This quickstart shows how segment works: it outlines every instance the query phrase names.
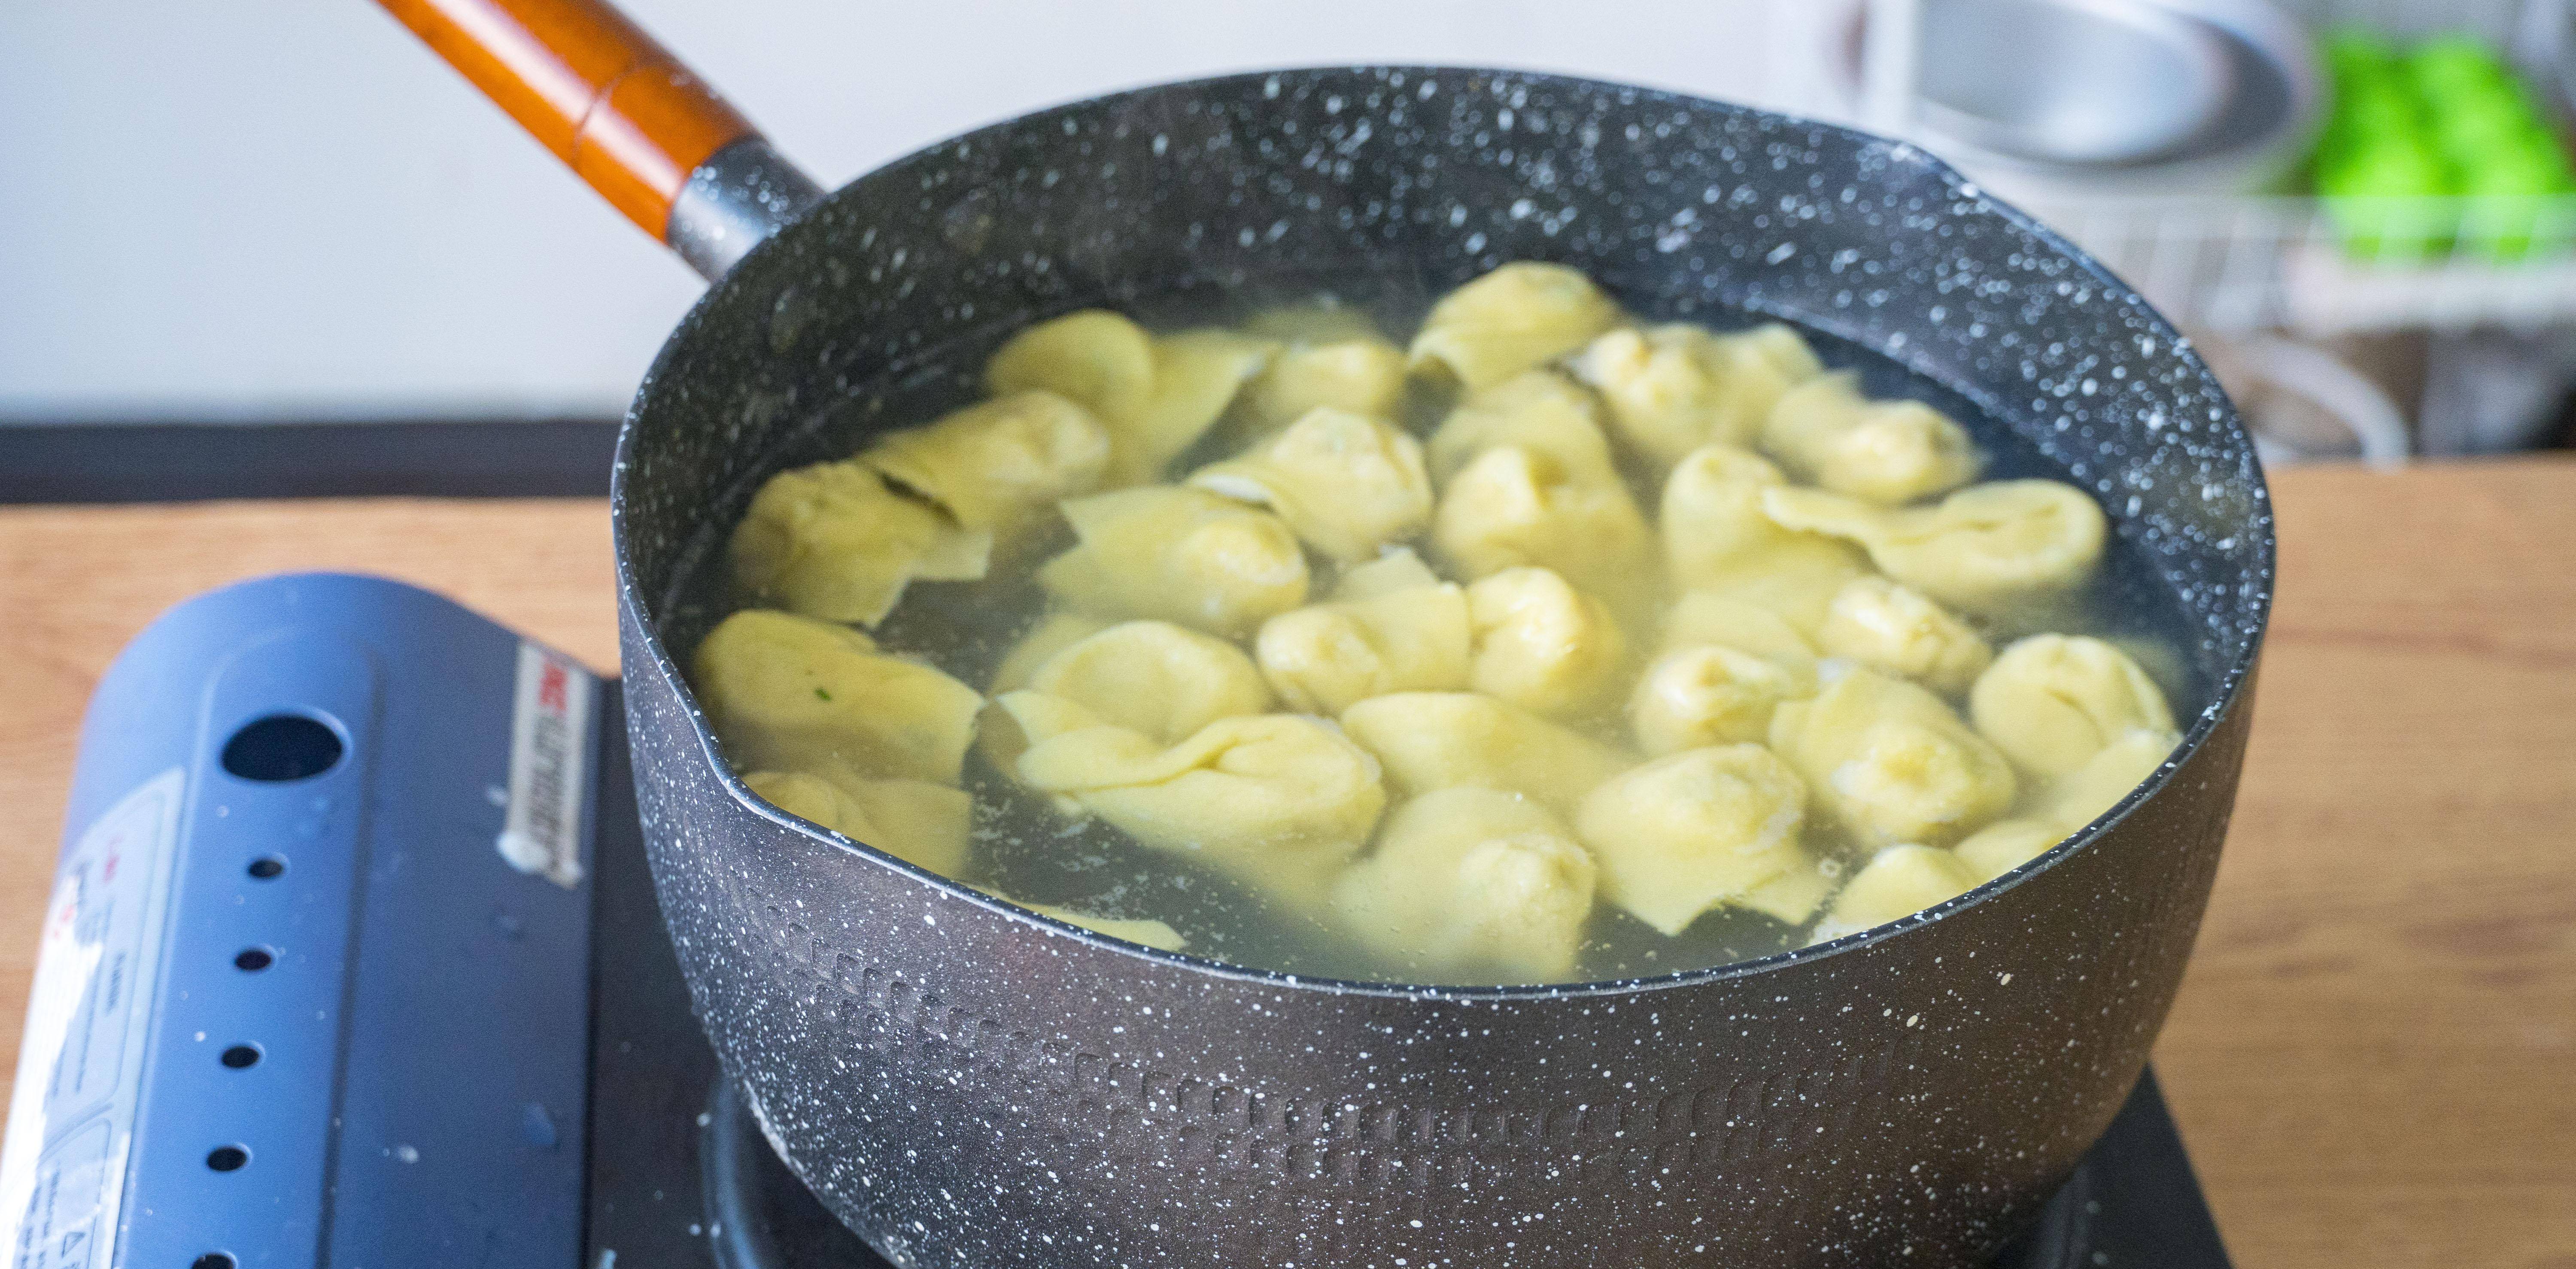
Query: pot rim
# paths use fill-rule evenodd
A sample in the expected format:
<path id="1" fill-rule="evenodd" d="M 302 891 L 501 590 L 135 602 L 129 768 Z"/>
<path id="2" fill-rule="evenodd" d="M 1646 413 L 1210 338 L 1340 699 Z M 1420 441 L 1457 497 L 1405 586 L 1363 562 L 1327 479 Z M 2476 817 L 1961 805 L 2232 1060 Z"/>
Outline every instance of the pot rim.
<path id="1" fill-rule="evenodd" d="M 1040 914 L 773 807 L 751 791 L 723 756 L 715 735 L 642 597 L 628 548 L 627 487 L 641 411 L 681 346 L 714 319 L 707 315 L 726 282 L 720 278 L 696 299 L 648 366 L 619 430 L 612 467 L 610 509 L 620 608 L 640 637 L 651 670 L 673 688 L 686 711 L 702 757 L 737 804 L 800 835 L 925 882 L 933 889 L 1047 933 L 1196 975 L 1285 990 L 1468 1003 L 1625 996 L 1760 976 L 1858 952 L 1994 899 L 2095 843 L 2166 786 L 2242 701 L 2264 644 L 2276 583 L 2277 541 L 2265 473 L 2231 399 L 2223 423 L 2252 464 L 2253 510 L 2245 530 L 2256 534 L 2261 584 L 2243 650 L 2219 678 L 2212 698 L 2165 761 L 2111 809 L 2032 860 L 1930 908 L 1867 930 L 1754 958 L 1648 976 L 1577 983 L 1467 986 L 1392 983 L 1294 974 L 1150 948 Z M 1261 69 L 1154 84 L 1045 107 L 935 141 L 861 174 L 826 196 L 745 257 L 761 256 L 862 182 L 906 172 L 952 146 L 1132 100 L 1297 75 L 1337 72 L 1488 76 L 1537 83 L 1567 84 L 1668 102 L 1721 106 L 1840 135 L 1860 145 L 1880 145 L 1921 163 L 1956 196 L 1980 198 L 1999 217 L 2057 251 L 2098 280 L 2108 296 L 2142 310 L 2163 328 L 2172 348 L 2215 389 L 2215 379 L 2186 336 L 2092 255 L 1918 146 L 1839 125 L 1685 93 L 1578 76 L 1480 66 L 1408 63 L 1404 64 L 1329 64 Z M 620 665 L 621 678 L 644 672 L 632 662 Z"/>

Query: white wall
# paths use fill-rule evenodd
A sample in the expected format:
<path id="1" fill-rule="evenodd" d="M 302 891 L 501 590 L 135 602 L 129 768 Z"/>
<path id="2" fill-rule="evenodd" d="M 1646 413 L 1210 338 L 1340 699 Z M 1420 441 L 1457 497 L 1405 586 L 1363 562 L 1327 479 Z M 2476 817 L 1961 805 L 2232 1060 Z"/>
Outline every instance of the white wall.
<path id="1" fill-rule="evenodd" d="M 362 0 L 12 0 L 0 6 L 0 420 L 586 415 L 618 413 L 653 349 L 698 289 L 693 275 L 618 218 L 379 10 Z M 935 0 L 630 0 L 629 11 L 728 93 L 828 187 L 930 140 L 1032 108 L 1136 83 L 1265 66 L 1392 60 L 1479 63 L 1578 72 L 1748 100 L 1765 96 L 1766 28 L 1759 0 Z"/>

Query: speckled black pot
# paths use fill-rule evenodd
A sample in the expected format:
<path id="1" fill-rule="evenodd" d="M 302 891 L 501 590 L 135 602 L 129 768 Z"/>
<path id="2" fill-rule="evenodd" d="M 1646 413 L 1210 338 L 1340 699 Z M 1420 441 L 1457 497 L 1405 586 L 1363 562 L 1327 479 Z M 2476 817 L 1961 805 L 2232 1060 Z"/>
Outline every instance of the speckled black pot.
<path id="1" fill-rule="evenodd" d="M 627 696 L 651 863 L 701 1019 L 782 1154 L 828 1205 L 900 1265 L 1943 1266 L 1975 1262 L 2027 1220 L 2107 1122 L 2140 1070 L 2190 950 L 2232 806 L 2273 559 L 2268 501 L 2248 442 L 2208 371 L 2155 312 L 2084 256 L 1911 148 L 1739 107 L 1599 83 L 1475 70 L 1333 70 L 1236 77 L 1120 95 L 1019 119 L 928 150 L 853 182 L 757 251 L 699 303 L 656 362 L 622 439 L 616 501 Z M 2173 763 L 2101 823 L 2031 866 L 1875 936 L 1705 972 L 1566 990 L 1418 990 L 1294 980 L 1121 946 L 1021 912 L 760 807 L 727 772 L 674 664 L 709 616 L 681 599 L 678 579 L 769 470 L 847 445 L 874 421 L 841 401 L 847 387 L 1060 310 L 1176 287 L 1372 269 L 1438 290 L 1514 258 L 1567 261 L 1651 312 L 1746 305 L 1851 338 L 1965 393 L 2098 493 L 2194 621 L 2196 673 L 2216 691 Z"/>

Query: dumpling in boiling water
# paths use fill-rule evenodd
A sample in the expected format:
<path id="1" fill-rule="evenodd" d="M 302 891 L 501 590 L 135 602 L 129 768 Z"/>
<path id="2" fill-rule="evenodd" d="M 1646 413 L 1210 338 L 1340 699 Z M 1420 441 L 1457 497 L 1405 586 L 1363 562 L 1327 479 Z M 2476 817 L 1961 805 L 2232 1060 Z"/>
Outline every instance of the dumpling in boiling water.
<path id="1" fill-rule="evenodd" d="M 1900 844 L 1882 849 L 1845 884 L 1826 919 L 1819 924 L 1810 941 L 1822 942 L 1891 922 L 1964 894 L 1981 881 L 1952 851 L 1915 844 Z"/>
<path id="2" fill-rule="evenodd" d="M 1088 410 L 1054 393 L 1032 391 L 1014 394 L 956 411 L 925 427 L 907 429 L 887 435 L 862 455 L 862 462 L 944 508 L 959 524 L 1006 538 L 1060 498 L 1089 492 L 1101 483 L 1110 454 L 1108 429 Z"/>
<path id="3" fill-rule="evenodd" d="M 1764 495 L 1785 486 L 1785 477 L 1772 463 L 1748 451 L 1722 446 L 1704 446 L 1683 457 L 1667 478 L 1661 501 L 1660 525 L 1667 570 L 1677 588 L 1711 593 L 1776 612 L 1804 635 L 1819 630 L 1835 593 L 1846 583 L 1869 572 L 1864 557 L 1851 546 L 1828 537 L 1784 529 L 1763 512 Z"/>
<path id="4" fill-rule="evenodd" d="M 1630 722 L 1641 749 L 1656 755 L 1705 746 L 1766 740 L 1772 715 L 1780 702 L 1812 695 L 1817 685 L 1816 649 L 1773 610 L 1710 592 L 1689 592 L 1679 599 L 1666 618 L 1662 651 L 1634 686 L 1628 705 Z"/>
<path id="5" fill-rule="evenodd" d="M 1808 919 L 1830 886 L 1799 842 L 1807 790 L 1793 770 L 1758 744 L 1685 750 L 1627 772 L 1595 788 L 1583 799 L 1576 817 L 1577 832 L 1599 863 L 1604 898 L 1666 935 L 1678 935 L 1708 909 L 1728 904 L 1752 908 L 1794 925 Z"/>
<path id="6" fill-rule="evenodd" d="M 1327 723 L 1302 716 L 1274 714 L 1222 718 L 1177 744 L 1165 745 L 1140 732 L 1104 723 L 1078 706 L 1030 690 L 1007 695 L 999 700 L 1033 742 L 1017 763 L 1018 777 L 1032 788 L 1073 801 L 1148 847 L 1203 862 L 1281 901 L 1309 911 L 1322 905 L 1332 879 L 1368 840 L 1386 800 L 1376 761 Z"/>
<path id="7" fill-rule="evenodd" d="M 1908 678 L 1951 697 L 1965 692 L 1992 661 L 1992 650 L 1975 630 L 1919 592 L 1879 577 L 1850 581 L 1834 596 L 1818 638 L 1825 653 Z"/>
<path id="8" fill-rule="evenodd" d="M 1811 666 L 1817 654 L 1813 644 L 1776 611 L 1714 592 L 1694 591 L 1681 595 L 1664 619 L 1662 647 L 1667 651 L 1712 643 L 1755 654 L 1789 666 Z"/>
<path id="9" fill-rule="evenodd" d="M 1143 415 L 1154 393 L 1153 339 L 1145 330 L 1119 314 L 1097 309 L 1073 312 L 1026 328 L 1007 341 L 985 365 L 987 390 L 999 396 L 1033 389 L 1059 394 L 1091 410 L 1114 430 L 1127 428 Z"/>
<path id="10" fill-rule="evenodd" d="M 1518 262 L 1506 264 L 1449 293 L 1431 308 L 1408 353 L 1415 372 L 1447 374 L 1469 392 L 1481 390 L 1577 349 L 1621 320 L 1618 306 L 1579 271 L 1553 263 Z"/>
<path id="11" fill-rule="evenodd" d="M 2102 556 L 2106 528 L 2103 513 L 2084 492 L 2054 480 L 2011 480 L 1969 486 L 1931 507 L 1890 509 L 1818 490 L 1773 488 L 1762 493 L 1763 511 L 1782 527 L 1833 535 L 1860 543 L 1885 574 L 1943 603 L 1976 611 L 1994 611 L 2085 582 Z"/>
<path id="12" fill-rule="evenodd" d="M 1600 392 L 1623 439 L 1662 471 L 1699 446 L 1712 443 L 1739 446 L 1751 444 L 1781 394 L 1821 373 L 1821 364 L 1796 330 L 1778 322 L 1723 336 L 1689 323 L 1674 323 L 1639 329 L 1617 329 L 1597 338 L 1570 363 L 1576 376 Z"/>
<path id="13" fill-rule="evenodd" d="M 1243 408 L 1257 434 L 1288 425 L 1315 409 L 1328 408 L 1373 418 L 1395 418 L 1402 407 L 1405 387 L 1405 354 L 1390 342 L 1372 332 L 1315 342 L 1295 342 L 1282 349 L 1244 389 Z"/>
<path id="14" fill-rule="evenodd" d="M 1244 319 L 1241 324 L 1246 333 L 1295 345 L 1376 339 L 1385 337 L 1369 310 L 1327 295 L 1313 302 L 1292 304 L 1260 311 Z"/>
<path id="15" fill-rule="evenodd" d="M 1490 697 L 1464 692 L 1408 692 L 1372 697 L 1351 707 L 1340 717 L 1344 731 L 1382 763 L 1391 784 L 1410 796 L 1450 787 L 1481 787 L 1525 794 L 1556 810 L 1568 810 L 1585 793 L 1623 768 L 1628 760 L 1606 745 Z"/>
<path id="16" fill-rule="evenodd" d="M 1084 310 L 1029 327 L 1004 344 L 986 365 L 986 385 L 996 396 L 1034 389 L 1056 393 L 1090 409 L 1108 428 L 1112 445 L 1105 481 L 1111 488 L 1149 481 L 1212 426 L 1246 381 L 1261 370 L 1276 350 L 1274 342 L 1219 330 L 1187 331 L 1157 339 L 1123 316 L 1101 310 Z"/>
<path id="17" fill-rule="evenodd" d="M 1430 439 L 1427 450 L 1428 468 L 1436 483 L 1444 488 L 1472 459 L 1489 450 L 1509 445 L 1551 457 L 1574 480 L 1608 485 L 1619 481 L 1607 439 L 1600 426 L 1598 405 L 1593 396 L 1553 371 L 1531 371 L 1470 395 L 1452 409 Z"/>
<path id="18" fill-rule="evenodd" d="M 1360 700 L 1393 692 L 1458 689 L 1468 685 L 1472 631 L 1467 596 L 1457 585 L 1442 581 L 1410 551 L 1400 551 L 1346 573 L 1331 602 L 1302 608 L 1271 619 L 1261 627 L 1254 650 L 1263 675 L 1292 710 L 1334 716 Z"/>
<path id="19" fill-rule="evenodd" d="M 2042 812 L 2070 833 L 2085 826 L 2117 805 L 2159 768 L 2180 744 L 2179 732 L 2143 726 L 2127 731 L 2104 746 L 2082 765 L 2048 785 L 2042 798 Z"/>
<path id="20" fill-rule="evenodd" d="M 742 777 L 746 785 L 776 807 L 943 876 L 960 877 L 967 862 L 972 821 L 971 799 L 963 790 L 919 780 L 832 779 L 803 772 L 755 771 Z"/>
<path id="21" fill-rule="evenodd" d="M 1046 614 L 1017 640 L 1002 658 L 985 690 L 991 698 L 1027 687 L 1041 665 L 1058 652 L 1117 623 L 1111 619 L 1057 609 Z M 977 747 L 996 768 L 1008 773 L 1025 747 L 1025 739 L 1002 711 L 988 701 L 978 724 Z"/>
<path id="22" fill-rule="evenodd" d="M 2180 743 L 2179 733 L 2141 728 L 2127 733 L 2095 753 L 2090 760 L 2045 788 L 2033 812 L 1995 823 L 1959 843 L 1956 852 L 1982 880 L 1997 876 L 2041 855 L 2115 806 L 2157 769 Z"/>
<path id="23" fill-rule="evenodd" d="M 1134 443 L 1121 447 L 1113 462 L 1112 477 L 1124 484 L 1159 479 L 1167 466 L 1206 433 L 1225 412 L 1243 387 L 1271 362 L 1277 352 L 1276 343 L 1221 329 L 1188 330 L 1157 338 L 1154 349 L 1155 393 L 1133 431 Z"/>
<path id="24" fill-rule="evenodd" d="M 1659 755 L 1706 746 L 1766 740 L 1774 712 L 1782 702 L 1814 694 L 1816 683 L 1812 662 L 1782 662 L 1727 646 L 1701 643 L 1677 648 L 1655 659 L 1637 683 L 1628 706 L 1638 745 L 1649 754 Z"/>
<path id="25" fill-rule="evenodd" d="M 1995 818 L 2012 804 L 2017 784 L 2010 764 L 1942 701 L 1917 685 L 1854 667 L 1821 687 L 1816 697 L 1780 704 L 1771 723 L 1770 744 L 1810 783 L 1820 802 L 1859 839 L 1874 846 L 1906 842 L 1947 845 Z"/>
<path id="26" fill-rule="evenodd" d="M 888 487 L 873 469 L 854 461 L 818 464 L 781 473 L 762 485 L 730 540 L 730 563 L 737 587 L 754 597 L 812 617 L 874 625 L 890 612 L 911 580 L 974 580 L 986 575 L 993 538 L 989 531 L 966 528 L 939 508 Z"/>
<path id="27" fill-rule="evenodd" d="M 692 685 L 737 769 L 823 772 L 875 779 L 900 777 L 954 785 L 983 699 L 970 688 L 930 666 L 878 652 L 867 636 L 842 626 L 775 611 L 746 609 L 727 618 L 702 640 L 694 656 Z"/>
<path id="28" fill-rule="evenodd" d="M 1434 514 L 1433 541 L 1436 551 L 1453 569 L 1471 579 L 1522 566 L 1546 567 L 1623 611 L 1636 609 L 1653 586 L 1652 533 L 1622 484 L 1584 479 L 1547 455 L 1516 447 L 1490 449 L 1469 463 L 1447 487 Z"/>
<path id="29" fill-rule="evenodd" d="M 1470 684 L 1475 690 L 1536 713 L 1553 717 L 1580 717 L 1600 712 L 1611 703 L 1627 660 L 1627 639 L 1608 608 L 1547 568 L 1528 567 L 1502 570 L 1474 582 L 1465 592 L 1473 626 L 1474 654 Z"/>
<path id="30" fill-rule="evenodd" d="M 2047 779 L 2063 776 L 2082 766 L 2108 745 L 2137 729 L 2172 733 L 2176 726 L 2163 692 L 2127 654 L 2103 639 L 2042 633 L 2011 644 L 1977 680 L 1970 694 L 1970 713 L 1980 732 L 2023 768 Z"/>
<path id="31" fill-rule="evenodd" d="M 1404 803 L 1387 816 L 1376 852 L 1351 868 L 1335 887 L 1334 912 L 1350 935 L 1416 982 L 1538 983 L 1561 981 L 1573 972 L 1592 905 L 1596 881 L 1594 861 L 1559 818 L 1520 795 L 1481 788 L 1452 788 L 1432 792 Z"/>
<path id="32" fill-rule="evenodd" d="M 1382 546 L 1418 535 L 1431 519 L 1432 495 L 1419 443 L 1382 421 L 1335 409 L 1318 408 L 1235 458 L 1205 466 L 1189 476 L 1189 485 L 1271 507 L 1299 537 L 1334 559 L 1347 562 L 1373 558 Z"/>
<path id="33" fill-rule="evenodd" d="M 1187 940 L 1163 920 L 1106 917 L 1082 912 L 1066 907 L 1009 899 L 1012 903 L 1052 919 L 1158 950 L 1173 952 L 1187 950 Z"/>
<path id="34" fill-rule="evenodd" d="M 1861 394 L 1855 374 L 1846 370 L 1816 377 L 1780 395 L 1761 430 L 1761 446 L 1793 474 L 1831 491 L 1883 505 L 1898 505 L 1950 491 L 1973 479 L 1982 463 L 1973 441 L 1964 428 L 1928 405 L 1911 399 L 1871 400 Z"/>
<path id="35" fill-rule="evenodd" d="M 2043 816 L 2017 816 L 1997 821 L 1961 840 L 1951 851 L 1978 882 L 1999 876 L 2049 851 L 2069 834 L 2051 819 Z"/>
<path id="36" fill-rule="evenodd" d="M 1039 667 L 1059 651 L 1116 623 L 1111 619 L 1073 611 L 1055 610 L 1047 613 L 1026 631 L 1004 656 L 994 672 L 987 688 L 988 694 L 995 696 L 1027 686 Z"/>
<path id="37" fill-rule="evenodd" d="M 1080 704 L 1105 723 L 1138 731 L 1165 745 L 1177 743 L 1219 718 L 1262 713 L 1271 706 L 1271 693 L 1251 659 L 1233 644 L 1167 622 L 1133 621 L 1114 625 L 1062 648 L 1034 671 L 1028 689 Z"/>
<path id="38" fill-rule="evenodd" d="M 1287 525 L 1271 513 L 1202 490 L 1151 485 L 1068 501 L 1060 505 L 1080 543 L 1041 567 L 1039 582 L 1061 601 L 1081 611 L 1169 620 L 1221 635 L 1238 635 L 1305 601 L 1309 577 L 1304 553 Z"/>

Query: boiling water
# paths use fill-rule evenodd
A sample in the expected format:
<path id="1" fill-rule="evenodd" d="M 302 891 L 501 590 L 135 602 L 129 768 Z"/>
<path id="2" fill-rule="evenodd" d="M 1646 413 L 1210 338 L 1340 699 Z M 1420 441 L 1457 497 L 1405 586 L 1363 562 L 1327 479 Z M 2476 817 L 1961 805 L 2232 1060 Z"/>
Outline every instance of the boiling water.
<path id="1" fill-rule="evenodd" d="M 1020 899 L 1110 917 L 1159 919 L 1186 937 L 1190 954 L 1303 976 L 1397 982 L 1456 981 L 1386 963 L 1313 919 L 1287 912 L 1217 872 L 1139 846 L 1099 819 L 1070 820 L 988 763 L 979 746 L 969 752 L 965 783 L 977 806 L 973 865 L 964 881 Z M 1049 538 L 996 557 L 992 576 L 970 583 L 913 583 L 890 619 L 871 632 L 885 649 L 922 658 L 978 690 L 1046 607 L 1033 570 L 1073 540 L 1059 519 Z M 1996 648 L 2040 629 L 2097 635 L 2120 644 L 2158 681 L 2185 725 L 2209 698 L 2210 684 L 2182 649 L 2185 617 L 2138 549 L 2115 529 L 2092 583 L 2071 602 L 2024 621 L 1967 618 Z M 979 339 L 956 341 L 898 375 L 856 386 L 804 434 L 794 453 L 767 470 L 854 454 L 881 431 L 927 423 L 979 398 L 983 361 L 1014 329 L 996 329 Z M 1678 937 L 1666 937 L 1608 903 L 1597 903 L 1574 982 L 1661 975 L 1780 953 L 1807 943 L 1814 926 L 1791 926 L 1747 909 L 1712 909 Z M 1332 305 L 1365 313 L 1401 347 L 1435 297 L 1416 284 L 1338 279 L 1328 283 L 1201 291 L 1117 306 L 1151 331 L 1234 323 L 1283 306 Z M 1928 403 L 1969 428 L 1987 457 L 1982 479 L 2067 476 L 2028 443 L 1949 388 L 1847 341 L 1806 329 L 1807 340 L 1829 368 L 1854 368 L 1871 398 L 1911 397 Z M 697 543 L 671 629 L 694 637 L 735 606 L 720 535 Z M 1831 869 L 1856 869 L 1869 852 L 1834 838 L 1812 815 L 1805 839 Z M 1170 468 L 1177 474 L 1233 452 L 1245 438 L 1222 423 Z M 1753 314 L 1657 312 L 1655 304 L 1631 304 L 1641 319 L 1693 321 L 1721 331 L 1755 324 Z M 1403 422 L 1417 436 L 1429 436 L 1447 405 L 1417 387 Z M 1629 470 L 1631 488 L 1650 515 L 1660 496 L 1650 472 Z M 1320 574 L 1314 600 L 1329 587 Z"/>

